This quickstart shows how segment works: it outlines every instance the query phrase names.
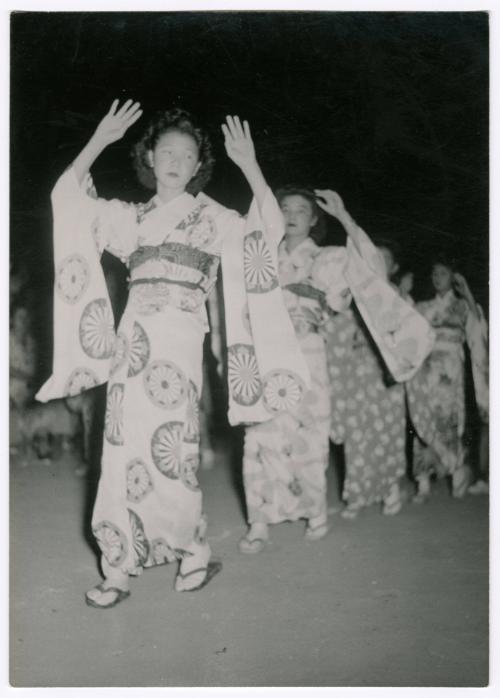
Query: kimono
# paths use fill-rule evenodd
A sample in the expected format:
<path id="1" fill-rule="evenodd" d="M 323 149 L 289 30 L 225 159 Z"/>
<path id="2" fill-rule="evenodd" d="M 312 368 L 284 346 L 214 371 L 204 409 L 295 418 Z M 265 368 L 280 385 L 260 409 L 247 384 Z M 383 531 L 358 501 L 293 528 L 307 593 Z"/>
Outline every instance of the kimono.
<path id="1" fill-rule="evenodd" d="M 108 381 L 101 474 L 91 527 L 106 563 L 127 574 L 139 574 L 143 568 L 193 555 L 206 543 L 207 522 L 203 513 L 202 497 L 196 474 L 199 464 L 199 401 L 202 385 L 202 345 L 208 326 L 204 301 L 215 283 L 220 260 L 224 271 L 229 369 L 229 420 L 234 423 L 272 418 L 263 397 L 281 377 L 293 375 L 290 401 L 297 400 L 308 385 L 309 375 L 284 306 L 276 275 L 276 247 L 283 233 L 282 214 L 269 189 L 261 211 L 253 203 L 246 221 L 202 194 L 194 197 L 186 192 L 167 204 L 155 196 L 149 203 L 136 205 L 96 198 L 90 180 L 80 186 L 72 169 L 62 175 L 53 192 L 55 260 L 56 264 L 54 304 L 54 366 L 52 376 L 37 395 L 40 400 L 76 394 L 101 382 Z M 104 248 L 126 263 L 130 273 L 128 301 L 116 332 L 99 257 Z"/>
<path id="2" fill-rule="evenodd" d="M 331 413 L 330 436 L 335 444 L 344 444 L 345 470 L 342 499 L 349 504 L 361 507 L 385 500 L 406 470 L 406 456 L 405 451 L 406 433 L 405 389 L 403 384 L 395 382 L 388 373 L 358 313 L 352 308 L 346 313 L 337 315 L 329 320 L 326 327 L 328 369 L 330 380 Z"/>
<path id="3" fill-rule="evenodd" d="M 472 312 L 464 299 L 458 298 L 451 290 L 443 296 L 417 304 L 417 308 L 435 329 L 437 337 L 433 351 L 409 384 L 409 403 L 418 409 L 425 400 L 432 414 L 435 431 L 434 438 L 430 442 L 420 439 L 414 440 L 413 469 L 414 477 L 425 474 L 451 475 L 464 466 L 465 452 L 463 440 L 466 421 L 464 359 L 464 342 L 469 345 L 477 407 L 482 421 L 488 422 L 488 372 L 487 325 L 481 310 L 478 305 L 479 318 Z"/>
<path id="4" fill-rule="evenodd" d="M 243 473 L 249 523 L 275 523 L 302 518 L 326 522 L 326 469 L 328 464 L 330 421 L 330 392 L 323 329 L 332 313 L 346 313 L 354 296 L 374 338 L 398 379 L 403 380 L 414 373 L 432 345 L 433 335 L 426 321 L 415 313 L 384 280 L 384 260 L 362 230 L 358 228 L 345 247 L 320 248 L 309 238 L 288 253 L 283 242 L 279 249 L 279 277 L 287 307 L 311 374 L 311 386 L 297 410 L 289 409 L 271 422 L 247 428 L 245 437 Z M 279 390 L 271 397 L 277 404 L 283 399 Z"/>

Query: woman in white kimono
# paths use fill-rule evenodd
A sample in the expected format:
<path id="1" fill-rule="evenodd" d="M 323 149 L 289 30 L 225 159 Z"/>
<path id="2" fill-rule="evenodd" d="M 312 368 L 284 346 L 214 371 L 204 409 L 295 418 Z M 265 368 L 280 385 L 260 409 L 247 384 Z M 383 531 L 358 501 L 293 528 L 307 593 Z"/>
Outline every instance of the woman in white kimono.
<path id="1" fill-rule="evenodd" d="M 346 211 L 339 195 L 329 190 L 310 191 L 302 188 L 287 187 L 276 194 L 285 218 L 285 237 L 279 247 L 279 277 L 288 311 L 311 373 L 311 387 L 296 411 L 286 406 L 287 386 L 286 376 L 266 398 L 277 416 L 270 422 L 248 427 L 245 434 L 243 474 L 249 529 L 238 545 L 242 553 L 257 553 L 264 549 L 269 536 L 268 526 L 287 520 L 306 519 L 305 537 L 309 540 L 319 540 L 328 533 L 326 472 L 329 456 L 330 394 L 323 326 L 332 313 L 346 314 L 354 296 L 369 325 L 372 335 L 387 357 L 390 353 L 392 367 L 399 380 L 412 373 L 431 345 L 428 326 L 399 296 L 385 279 L 385 268 L 382 256 Z M 318 222 L 319 207 L 339 220 L 344 226 L 348 235 L 347 247 L 319 247 L 310 236 Z M 389 335 L 400 331 L 403 317 L 409 343 L 391 340 Z M 407 365 L 408 349 L 418 351 Z"/>
<path id="2" fill-rule="evenodd" d="M 411 382 L 412 387 L 418 387 L 409 392 L 410 408 L 412 402 L 426 401 L 432 413 L 435 433 L 432 443 L 426 444 L 416 437 L 414 443 L 413 473 L 417 483 L 416 503 L 424 501 L 430 493 L 430 475 L 451 476 L 453 497 L 465 496 L 469 482 L 469 469 L 465 463 L 465 450 L 463 440 L 466 421 L 464 358 L 464 342 L 469 345 L 477 406 L 482 420 L 487 422 L 488 406 L 488 381 L 487 325 L 481 309 L 476 302 L 464 277 L 454 272 L 451 264 L 444 260 L 434 263 L 432 271 L 432 283 L 436 294 L 433 299 L 417 303 L 417 308 L 436 331 L 437 339 L 433 350 Z"/>
<path id="3" fill-rule="evenodd" d="M 220 259 L 224 272 L 225 293 L 229 296 L 227 324 L 228 353 L 232 358 L 229 420 L 234 423 L 270 418 L 262 406 L 262 392 L 268 372 L 293 371 L 299 385 L 307 384 L 308 376 L 278 286 L 275 264 L 277 245 L 283 233 L 282 216 L 257 163 L 248 125 L 230 116 L 222 127 L 227 154 L 242 170 L 255 196 L 246 221 L 200 192 L 211 174 L 213 160 L 208 139 L 183 110 L 162 111 L 151 123 L 135 150 L 136 167 L 142 182 L 156 189 L 156 195 L 145 205 L 98 199 L 90 183 L 89 168 L 106 146 L 119 139 L 141 115 L 140 105 L 129 100 L 120 109 L 116 100 L 83 151 L 57 183 L 53 193 L 55 269 L 53 375 L 37 395 L 41 401 L 76 393 L 108 380 L 101 477 L 92 518 L 93 533 L 100 548 L 104 581 L 86 593 L 86 603 L 96 608 L 110 608 L 129 596 L 129 576 L 139 574 L 144 567 L 180 560 L 175 586 L 176 591 L 200 590 L 222 566 L 211 562 L 197 474 L 199 463 L 199 399 L 202 381 L 202 344 L 207 325 L 205 301 L 214 284 Z M 116 334 L 99 256 L 104 248 L 120 258 L 130 268 L 129 298 Z M 270 325 L 279 335 L 268 338 Z M 251 328 L 243 326 L 249 317 Z"/>

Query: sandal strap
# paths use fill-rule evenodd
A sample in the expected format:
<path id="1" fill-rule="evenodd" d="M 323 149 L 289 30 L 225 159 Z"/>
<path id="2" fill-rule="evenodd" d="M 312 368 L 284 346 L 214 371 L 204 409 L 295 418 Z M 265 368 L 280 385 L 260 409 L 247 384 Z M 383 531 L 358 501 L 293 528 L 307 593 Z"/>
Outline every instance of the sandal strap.
<path id="1" fill-rule="evenodd" d="M 185 579 L 192 575 L 202 572 L 208 573 L 208 567 L 201 567 L 193 570 L 184 574 L 179 570 L 178 575 L 183 579 Z"/>

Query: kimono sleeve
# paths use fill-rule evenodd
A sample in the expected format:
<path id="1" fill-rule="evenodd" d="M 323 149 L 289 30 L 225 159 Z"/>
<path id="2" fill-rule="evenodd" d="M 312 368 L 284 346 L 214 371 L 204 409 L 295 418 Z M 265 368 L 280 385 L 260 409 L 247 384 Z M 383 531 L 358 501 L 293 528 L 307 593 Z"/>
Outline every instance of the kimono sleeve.
<path id="1" fill-rule="evenodd" d="M 465 328 L 466 340 L 469 347 L 471 360 L 476 401 L 481 419 L 484 423 L 488 423 L 489 401 L 489 363 L 488 340 L 488 329 L 486 320 L 481 307 L 477 305 L 477 314 L 468 309 Z"/>
<path id="2" fill-rule="evenodd" d="M 398 382 L 404 382 L 415 374 L 431 350 L 435 339 L 434 332 L 425 318 L 414 308 L 402 299 L 398 293 L 385 278 L 385 266 L 382 256 L 361 228 L 355 226 L 347 241 L 347 262 L 345 273 L 351 292 L 366 325 L 378 347 L 385 362 L 394 379 Z"/>
<path id="3" fill-rule="evenodd" d="M 117 243 L 115 250 L 127 254 L 130 238 L 130 209 L 114 202 L 104 202 L 93 197 L 90 178 L 81 187 L 72 167 L 59 178 L 52 193 L 54 264 L 53 327 L 53 360 L 52 375 L 35 396 L 40 401 L 45 402 L 52 399 L 74 395 L 108 380 L 115 340 L 114 320 L 106 283 L 100 262 L 101 244 L 105 247 Z M 98 241 L 96 234 L 96 221 L 100 221 L 101 236 Z"/>
<path id="4" fill-rule="evenodd" d="M 137 212 L 136 207 L 132 204 L 116 199 L 107 200 L 98 196 L 91 175 L 87 174 L 82 183 L 78 182 L 74 169 L 70 167 L 57 182 L 52 195 L 52 202 L 61 212 L 67 209 L 69 215 L 77 210 L 84 211 L 90 218 L 90 231 L 98 252 L 101 255 L 104 249 L 125 262 L 136 247 Z"/>
<path id="5" fill-rule="evenodd" d="M 244 424 L 267 421 L 281 412 L 295 410 L 301 402 L 310 384 L 309 370 L 298 343 L 293 326 L 287 311 L 278 279 L 278 244 L 284 233 L 284 219 L 272 193 L 268 188 L 262 207 L 253 201 L 246 219 L 224 216 L 224 224 L 230 228 L 224 233 L 221 257 L 222 266 L 228 361 L 229 407 L 228 417 L 231 424 Z"/>

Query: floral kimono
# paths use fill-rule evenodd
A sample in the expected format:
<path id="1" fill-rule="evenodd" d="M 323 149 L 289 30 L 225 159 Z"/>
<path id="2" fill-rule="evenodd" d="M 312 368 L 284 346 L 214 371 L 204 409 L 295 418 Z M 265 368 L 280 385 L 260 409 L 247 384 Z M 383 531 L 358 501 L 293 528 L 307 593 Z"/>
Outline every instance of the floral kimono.
<path id="1" fill-rule="evenodd" d="M 309 519 L 326 520 L 326 470 L 328 463 L 330 420 L 330 393 L 324 337 L 319 333 L 332 311 L 345 314 L 354 296 L 361 309 L 375 339 L 399 381 L 412 374 L 431 348 L 433 337 L 428 324 L 400 299 L 384 279 L 383 259 L 362 230 L 358 228 L 355 239 L 349 238 L 347 247 L 320 248 L 309 238 L 288 254 L 284 242 L 279 249 L 279 276 L 288 310 L 311 374 L 311 386 L 297 410 L 289 409 L 271 422 L 246 429 L 243 470 L 249 523 L 275 523 L 285 520 Z M 273 399 L 278 403 L 283 399 L 279 390 Z"/>
<path id="2" fill-rule="evenodd" d="M 246 221 L 202 194 L 194 197 L 186 192 L 167 204 L 156 196 L 145 206 L 94 198 L 90 181 L 80 187 L 71 168 L 60 178 L 53 193 L 55 262 L 56 266 L 54 304 L 54 373 L 37 396 L 43 401 L 62 395 L 72 395 L 108 380 L 101 476 L 92 519 L 93 532 L 107 564 L 128 574 L 139 574 L 142 568 L 192 555 L 205 542 L 206 520 L 202 511 L 202 498 L 196 474 L 199 463 L 199 400 L 202 384 L 202 344 L 208 327 L 204 301 L 214 285 L 220 260 L 224 271 L 229 368 L 230 422 L 269 420 L 274 415 L 265 402 L 269 394 L 275 394 L 282 375 L 288 377 L 291 403 L 307 389 L 309 376 L 284 305 L 276 274 L 277 245 L 283 233 L 281 211 L 269 190 L 261 211 L 253 203 Z M 130 271 L 128 304 L 116 332 L 99 257 L 104 248 L 121 259 Z"/>
<path id="3" fill-rule="evenodd" d="M 476 400 L 481 420 L 488 421 L 488 363 L 486 322 L 478 305 L 479 318 L 472 312 L 464 299 L 458 298 L 451 290 L 443 296 L 417 304 L 417 308 L 435 329 L 437 337 L 433 350 L 409 385 L 409 401 L 418 407 L 420 401 L 425 400 L 430 408 L 435 426 L 435 436 L 431 443 L 425 443 L 419 439 L 414 440 L 414 477 L 435 472 L 439 475 L 449 475 L 463 467 L 465 454 L 463 440 L 466 418 L 464 378 L 464 342 L 469 345 Z"/>
<path id="4" fill-rule="evenodd" d="M 326 326 L 328 370 L 330 379 L 331 413 L 330 435 L 333 443 L 344 443 L 345 473 L 342 498 L 350 505 L 360 507 L 384 500 L 389 496 L 392 486 L 398 483 L 406 469 L 405 441 L 406 433 L 405 391 L 403 384 L 394 382 L 388 373 L 362 321 L 353 308 L 344 314 L 338 314 L 329 320 Z"/>

